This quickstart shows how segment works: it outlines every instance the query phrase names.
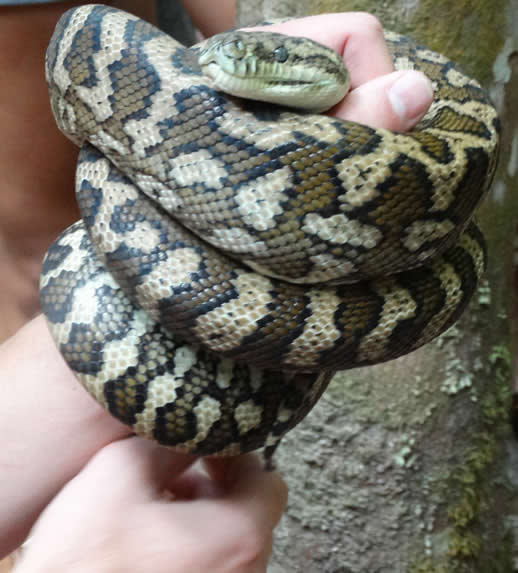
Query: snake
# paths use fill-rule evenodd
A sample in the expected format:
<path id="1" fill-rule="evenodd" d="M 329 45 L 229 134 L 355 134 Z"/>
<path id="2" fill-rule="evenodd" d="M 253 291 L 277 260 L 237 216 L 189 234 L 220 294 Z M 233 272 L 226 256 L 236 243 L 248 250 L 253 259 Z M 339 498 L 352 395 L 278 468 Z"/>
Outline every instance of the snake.
<path id="1" fill-rule="evenodd" d="M 52 109 L 60 129 L 80 147 L 76 176 L 76 196 L 82 218 L 59 236 L 47 252 L 41 271 L 40 304 L 58 349 L 82 385 L 106 410 L 141 436 L 192 455 L 234 455 L 262 448 L 268 462 L 283 436 L 309 413 L 337 371 L 380 363 L 407 354 L 437 337 L 461 316 L 483 274 L 487 257 L 483 236 L 472 214 L 489 188 L 498 158 L 498 116 L 485 91 L 447 58 L 393 32 L 384 32 L 396 70 L 419 69 L 432 80 L 435 100 L 416 128 L 403 134 L 343 120 L 324 112 L 347 92 L 348 76 L 342 56 L 308 39 L 281 35 L 270 31 L 229 31 L 188 49 L 147 22 L 109 6 L 89 5 L 67 11 L 58 22 L 46 54 L 46 73 Z"/>

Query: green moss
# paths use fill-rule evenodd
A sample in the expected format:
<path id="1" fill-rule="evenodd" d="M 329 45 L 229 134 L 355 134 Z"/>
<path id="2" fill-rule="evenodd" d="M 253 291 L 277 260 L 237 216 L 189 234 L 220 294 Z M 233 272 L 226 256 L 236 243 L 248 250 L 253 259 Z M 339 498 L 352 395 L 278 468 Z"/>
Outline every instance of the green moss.
<path id="1" fill-rule="evenodd" d="M 490 475 L 492 466 L 497 458 L 502 444 L 502 436 L 509 430 L 507 422 L 510 400 L 509 382 L 510 372 L 510 356 L 506 347 L 500 346 L 493 348 L 488 358 L 490 373 L 485 375 L 493 382 L 486 385 L 485 390 L 480 400 L 480 411 L 481 418 L 478 431 L 473 437 L 473 446 L 465 455 L 463 461 L 453 471 L 445 486 L 450 491 L 456 492 L 456 497 L 448 510 L 448 550 L 447 555 L 434 559 L 427 557 L 417 561 L 408 573 L 467 573 L 475 570 L 479 573 L 510 573 L 514 570 L 512 564 L 511 537 L 507 536 L 501 546 L 495 550 L 484 545 L 483 531 L 488 528 L 484 521 L 488 513 L 488 501 L 491 497 L 490 491 L 493 485 Z"/>
<path id="2" fill-rule="evenodd" d="M 416 9 L 409 21 L 407 33 L 428 47 L 445 55 L 462 65 L 463 69 L 483 84 L 488 85 L 492 77 L 493 64 L 504 45 L 504 35 L 502 31 L 506 29 L 506 2 L 502 0 L 420 0 Z M 444 25 L 449 21 L 453 25 Z"/>
<path id="3" fill-rule="evenodd" d="M 445 566 L 439 565 L 434 564 L 431 559 L 426 558 L 420 563 L 413 566 L 409 571 L 409 573 L 449 573 Z"/>
<path id="4" fill-rule="evenodd" d="M 510 400 L 509 384 L 510 358 L 506 348 L 499 347 L 494 349 L 489 357 L 489 361 L 494 384 L 489 385 L 480 402 L 481 429 L 474 437 L 474 445 L 466 455 L 463 462 L 453 473 L 451 478 L 453 491 L 460 492 L 458 498 L 448 511 L 448 518 L 451 531 L 448 556 L 450 560 L 450 570 L 454 572 L 469 571 L 471 566 L 476 566 L 478 571 L 496 571 L 496 569 L 484 569 L 494 565 L 494 558 L 491 554 L 491 562 L 484 565 L 485 553 L 489 553 L 478 533 L 487 508 L 488 492 L 490 485 L 487 477 L 501 447 L 502 433 L 509 431 L 506 423 Z M 509 568 L 500 571 L 513 571 L 509 562 Z"/>
<path id="5" fill-rule="evenodd" d="M 436 409 L 448 401 L 469 399 L 478 404 L 468 427 L 470 446 L 454 468 L 445 475 L 441 470 L 427 482 L 435 496 L 447 503 L 447 524 L 444 530 L 444 552 L 440 548 L 443 544 L 433 540 L 430 548 L 435 548 L 437 555 L 419 554 L 409 573 L 512 573 L 511 553 L 507 542 L 496 548 L 486 544 L 485 535 L 489 530 L 501 528 L 502 524 L 494 521 L 495 511 L 488 506 L 489 502 L 498 503 L 500 498 L 495 495 L 495 480 L 492 469 L 500 458 L 502 436 L 509 432 L 508 415 L 510 400 L 509 384 L 511 359 L 506 345 L 494 346 L 486 350 L 476 342 L 476 333 L 472 337 L 471 358 L 458 351 L 462 341 L 458 329 L 452 328 L 434 345 L 429 345 L 425 353 L 405 362 L 405 374 L 400 376 L 384 376 L 384 365 L 358 371 L 355 379 L 345 372 L 331 385 L 329 394 L 323 397 L 337 403 L 348 403 L 351 409 L 351 419 L 380 419 L 380 400 L 385 406 L 382 418 L 387 427 L 401 428 L 404 422 L 407 430 L 395 446 L 394 462 L 402 469 L 413 468 L 413 426 L 426 423 L 431 413 L 422 405 L 432 400 Z M 478 312 L 482 307 L 489 314 L 486 298 L 488 289 L 483 285 L 481 297 L 475 298 L 472 315 L 464 320 L 471 323 L 473 333 L 486 332 L 485 318 Z M 442 394 L 437 396 L 438 377 L 442 373 L 436 367 L 439 354 L 443 361 L 442 377 L 450 380 L 447 386 L 441 384 Z M 386 386 L 393 379 L 397 380 L 388 393 Z M 469 371 L 471 382 L 468 386 L 463 382 Z M 435 365 L 433 373 L 427 370 L 429 364 Z"/>

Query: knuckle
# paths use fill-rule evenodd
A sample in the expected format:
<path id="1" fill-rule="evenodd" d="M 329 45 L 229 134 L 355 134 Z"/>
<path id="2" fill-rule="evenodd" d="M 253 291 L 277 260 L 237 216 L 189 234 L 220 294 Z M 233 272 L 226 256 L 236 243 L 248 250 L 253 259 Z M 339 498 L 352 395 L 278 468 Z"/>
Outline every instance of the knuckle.
<path id="1" fill-rule="evenodd" d="M 96 453 L 95 457 L 93 459 L 96 465 L 105 466 L 107 465 L 111 467 L 127 466 L 129 464 L 133 464 L 138 457 L 137 444 L 131 439 L 126 440 L 121 440 L 109 443 Z"/>
<path id="2" fill-rule="evenodd" d="M 383 36 L 383 27 L 379 19 L 374 15 L 370 13 L 366 12 L 358 12 L 358 18 L 360 19 L 362 28 L 364 33 L 373 36 Z"/>
<path id="3" fill-rule="evenodd" d="M 119 458 L 126 455 L 127 444 L 119 441 L 115 441 L 110 443 L 106 445 L 97 453 L 96 457 L 104 460 L 107 459 Z"/>

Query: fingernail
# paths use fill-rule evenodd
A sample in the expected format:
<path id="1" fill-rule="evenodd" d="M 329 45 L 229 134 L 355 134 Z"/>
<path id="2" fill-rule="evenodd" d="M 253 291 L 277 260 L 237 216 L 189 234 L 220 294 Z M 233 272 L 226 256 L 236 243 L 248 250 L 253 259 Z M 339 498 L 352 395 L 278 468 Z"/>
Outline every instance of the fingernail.
<path id="1" fill-rule="evenodd" d="M 389 100 L 397 116 L 405 121 L 414 120 L 426 112 L 433 98 L 433 88 L 431 82 L 425 75 L 420 72 L 409 70 L 402 75 L 391 87 L 388 93 Z"/>

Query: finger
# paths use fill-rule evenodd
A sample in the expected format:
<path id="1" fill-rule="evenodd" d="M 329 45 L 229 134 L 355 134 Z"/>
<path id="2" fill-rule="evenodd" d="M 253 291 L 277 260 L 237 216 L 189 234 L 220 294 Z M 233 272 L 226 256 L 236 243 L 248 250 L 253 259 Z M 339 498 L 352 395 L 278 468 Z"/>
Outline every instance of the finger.
<path id="1" fill-rule="evenodd" d="M 226 501 L 241 508 L 243 512 L 254 517 L 255 521 L 266 531 L 273 529 L 282 515 L 287 499 L 287 486 L 278 472 L 265 472 L 262 463 L 254 453 L 230 458 L 210 458 L 205 461 L 206 466 L 215 483 L 219 484 L 222 491 L 226 492 L 225 497 Z"/>
<path id="2" fill-rule="evenodd" d="M 76 479 L 90 484 L 91 487 L 99 491 L 99 495 L 111 500 L 115 503 L 130 496 L 136 500 L 145 501 L 159 497 L 168 481 L 174 476 L 178 476 L 190 465 L 196 460 L 193 456 L 178 453 L 142 438 L 134 437 L 112 443 L 101 450 L 90 462 Z M 76 484 L 81 487 L 80 483 Z"/>
<path id="3" fill-rule="evenodd" d="M 214 498 L 221 494 L 221 488 L 210 476 L 201 462 L 188 469 L 179 476 L 172 479 L 166 487 L 174 495 L 175 499 L 184 501 L 202 498 Z"/>
<path id="4" fill-rule="evenodd" d="M 431 83 L 425 75 L 420 72 L 408 70 L 393 73 L 372 80 L 351 91 L 346 98 L 333 109 L 331 113 L 343 119 L 359 122 L 374 128 L 383 128 L 398 131 L 406 131 L 416 125 L 426 112 L 433 100 L 433 88 Z"/>
<path id="5" fill-rule="evenodd" d="M 211 555 L 210 565 L 198 570 L 224 571 L 233 570 L 253 573 L 266 570 L 266 564 L 271 551 L 272 539 L 272 531 L 280 518 L 287 499 L 287 489 L 281 477 L 276 472 L 265 472 L 262 465 L 254 455 L 245 455 L 232 458 L 213 458 L 204 460 L 205 467 L 220 490 L 218 495 L 187 502 L 177 501 L 171 504 L 156 507 L 154 523 L 160 522 L 159 530 L 169 536 L 170 523 L 182 523 L 182 534 L 188 539 L 192 537 L 203 540 L 206 555 Z"/>
<path id="6" fill-rule="evenodd" d="M 392 58 L 385 41 L 382 27 L 378 20 L 370 14 L 358 12 L 327 14 L 298 19 L 266 27 L 256 28 L 302 37 L 306 37 L 327 46 L 343 56 L 345 64 L 350 74 L 352 89 L 381 75 L 388 74 L 394 70 Z"/>

